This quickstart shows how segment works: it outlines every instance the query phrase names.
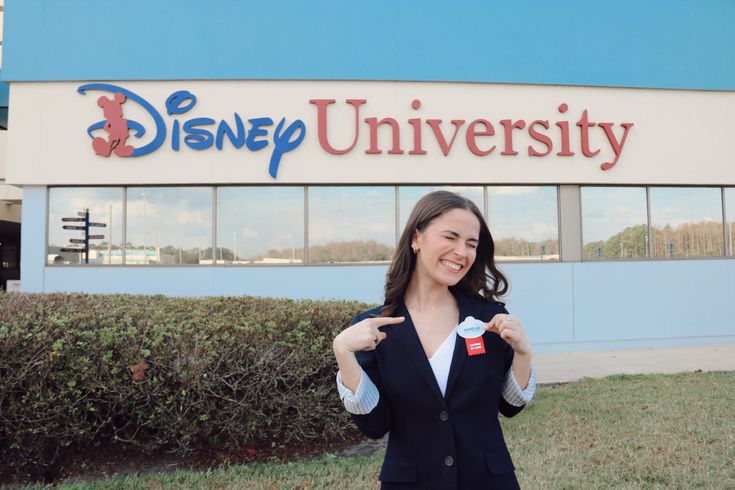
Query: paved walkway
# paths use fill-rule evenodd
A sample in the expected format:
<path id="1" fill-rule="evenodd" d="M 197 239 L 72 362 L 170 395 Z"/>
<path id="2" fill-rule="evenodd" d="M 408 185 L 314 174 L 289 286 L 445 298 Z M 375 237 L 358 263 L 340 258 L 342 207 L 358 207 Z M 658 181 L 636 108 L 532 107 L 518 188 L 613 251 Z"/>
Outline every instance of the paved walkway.
<path id="1" fill-rule="evenodd" d="M 635 374 L 691 372 L 699 370 L 706 371 L 735 371 L 735 344 L 720 344 L 714 345 L 673 348 L 653 348 L 649 349 L 539 354 L 534 354 L 533 363 L 537 372 L 537 383 L 555 383 L 571 381 L 585 377 L 599 378 L 615 374 Z"/>

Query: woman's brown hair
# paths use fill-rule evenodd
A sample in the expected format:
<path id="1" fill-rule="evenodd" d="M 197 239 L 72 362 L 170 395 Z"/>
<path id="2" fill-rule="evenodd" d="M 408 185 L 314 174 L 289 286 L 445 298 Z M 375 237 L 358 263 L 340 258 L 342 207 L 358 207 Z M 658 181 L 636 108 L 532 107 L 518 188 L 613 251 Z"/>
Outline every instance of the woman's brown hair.
<path id="1" fill-rule="evenodd" d="M 385 292 L 385 303 L 381 311 L 382 316 L 392 316 L 399 307 L 414 271 L 416 262 L 416 257 L 411 248 L 412 240 L 416 231 L 423 232 L 432 221 L 449 210 L 458 208 L 470 210 L 480 221 L 480 235 L 474 263 L 464 277 L 453 287 L 468 296 L 489 301 L 495 300 L 506 293 L 508 288 L 508 279 L 495 267 L 494 254 L 494 243 L 489 229 L 480 211 L 472 201 L 460 195 L 446 191 L 434 191 L 421 198 L 414 207 L 399 240 L 396 252 L 386 277 Z"/>

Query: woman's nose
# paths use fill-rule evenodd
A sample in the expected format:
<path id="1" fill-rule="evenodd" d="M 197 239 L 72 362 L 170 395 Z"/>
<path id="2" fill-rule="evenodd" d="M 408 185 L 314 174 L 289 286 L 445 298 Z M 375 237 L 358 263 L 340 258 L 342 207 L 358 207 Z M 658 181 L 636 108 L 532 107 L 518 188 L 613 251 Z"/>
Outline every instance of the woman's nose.
<path id="1" fill-rule="evenodd" d="M 467 245 L 463 243 L 459 242 L 455 245 L 454 250 L 454 252 L 457 256 L 464 257 L 467 255 Z"/>

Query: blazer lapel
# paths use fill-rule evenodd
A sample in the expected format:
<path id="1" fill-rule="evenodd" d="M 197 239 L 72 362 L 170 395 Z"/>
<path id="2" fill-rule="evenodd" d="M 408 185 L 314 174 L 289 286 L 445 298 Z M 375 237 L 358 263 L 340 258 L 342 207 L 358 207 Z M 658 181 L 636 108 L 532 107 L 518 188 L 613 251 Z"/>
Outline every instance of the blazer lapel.
<path id="1" fill-rule="evenodd" d="M 405 316 L 405 325 L 395 325 L 390 331 L 393 336 L 397 338 L 408 354 L 408 356 L 418 369 L 429 386 L 432 392 L 446 409 L 445 399 L 442 395 L 430 364 L 421 344 L 409 313 L 403 302 L 395 316 Z"/>
<path id="2" fill-rule="evenodd" d="M 468 356 L 466 346 L 465 339 L 457 335 L 455 346 L 448 376 L 447 385 L 444 398 L 448 400 L 457 381 L 465 361 Z M 475 312 L 469 310 L 466 298 L 460 293 L 454 293 L 459 307 L 459 315 L 458 324 L 468 316 Z"/>

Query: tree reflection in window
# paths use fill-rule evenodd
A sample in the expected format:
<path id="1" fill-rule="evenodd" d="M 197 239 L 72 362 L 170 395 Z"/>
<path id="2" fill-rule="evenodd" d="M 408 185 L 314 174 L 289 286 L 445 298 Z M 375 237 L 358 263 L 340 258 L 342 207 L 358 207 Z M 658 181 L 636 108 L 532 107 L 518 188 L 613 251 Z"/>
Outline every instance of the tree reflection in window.
<path id="1" fill-rule="evenodd" d="M 726 210 L 725 223 L 726 231 L 725 236 L 728 246 L 727 248 L 729 256 L 735 256 L 735 187 L 724 188 L 725 210 Z"/>
<path id="2" fill-rule="evenodd" d="M 581 195 L 583 260 L 617 260 L 638 259 L 647 258 L 648 238 L 646 191 L 644 187 L 581 187 Z"/>
<path id="3" fill-rule="evenodd" d="M 313 186 L 308 189 L 309 211 L 309 264 L 342 263 L 382 263 L 391 261 L 395 246 L 395 188 L 391 186 L 334 186 Z"/>
<path id="4" fill-rule="evenodd" d="M 650 189 L 650 208 L 652 232 L 652 256 L 658 258 L 722 256 L 724 251 L 721 188 L 655 187 Z"/>
<path id="5" fill-rule="evenodd" d="M 494 239 L 496 260 L 505 261 L 546 260 L 559 260 L 559 247 L 557 190 L 556 186 L 492 186 L 487 188 L 488 194 L 488 218 L 490 229 Z"/>

